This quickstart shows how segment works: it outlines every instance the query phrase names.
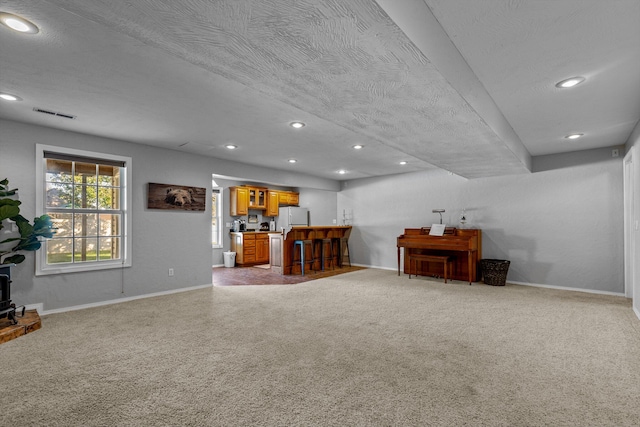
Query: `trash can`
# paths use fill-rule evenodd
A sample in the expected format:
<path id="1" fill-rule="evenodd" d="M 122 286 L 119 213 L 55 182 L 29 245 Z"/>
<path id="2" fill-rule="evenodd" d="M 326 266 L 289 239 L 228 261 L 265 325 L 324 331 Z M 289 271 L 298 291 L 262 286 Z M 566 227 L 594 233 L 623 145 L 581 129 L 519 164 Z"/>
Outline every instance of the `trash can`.
<path id="1" fill-rule="evenodd" d="M 493 286 L 505 286 L 507 274 L 509 268 L 510 262 L 509 260 L 490 259 L 481 259 L 481 266 L 484 283 Z"/>
<path id="2" fill-rule="evenodd" d="M 228 251 L 229 252 L 223 252 L 224 260 L 224 266 L 228 268 L 229 267 L 233 267 L 235 266 L 235 262 L 236 252 L 232 252 Z"/>

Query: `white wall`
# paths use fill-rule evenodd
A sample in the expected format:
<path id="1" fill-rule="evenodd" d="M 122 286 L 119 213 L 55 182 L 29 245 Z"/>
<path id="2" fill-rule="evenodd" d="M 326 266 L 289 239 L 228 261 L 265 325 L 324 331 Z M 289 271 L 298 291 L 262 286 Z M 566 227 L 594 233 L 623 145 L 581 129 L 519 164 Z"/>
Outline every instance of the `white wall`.
<path id="1" fill-rule="evenodd" d="M 303 188 L 298 188 L 300 195 L 300 206 L 309 208 L 310 214 L 310 221 L 312 226 L 334 225 L 334 219 L 337 222 L 336 214 L 337 210 L 337 192 L 331 191 Z"/>
<path id="2" fill-rule="evenodd" d="M 343 184 L 343 189 L 338 195 L 338 211 L 352 208 L 354 229 L 350 243 L 353 263 L 396 269 L 396 238 L 406 228 L 427 226 L 440 220 L 431 209 L 445 208 L 444 222 L 457 226 L 461 209 L 466 208 L 468 227 L 483 229 L 483 258 L 507 259 L 511 261 L 508 277 L 509 281 L 618 293 L 623 293 L 623 201 L 622 158 L 612 158 L 610 148 L 580 153 L 538 159 L 538 172 L 531 174 L 468 180 L 440 170 L 350 181 Z"/>

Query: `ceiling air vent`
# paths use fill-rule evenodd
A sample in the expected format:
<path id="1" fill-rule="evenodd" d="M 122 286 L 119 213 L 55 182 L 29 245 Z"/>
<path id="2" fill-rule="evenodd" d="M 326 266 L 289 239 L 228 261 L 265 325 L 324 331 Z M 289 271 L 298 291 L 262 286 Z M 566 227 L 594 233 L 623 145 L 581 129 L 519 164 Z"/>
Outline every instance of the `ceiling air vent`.
<path id="1" fill-rule="evenodd" d="M 40 113 L 56 116 L 69 119 L 74 119 L 77 117 L 76 116 L 58 112 L 54 112 L 49 110 L 45 110 L 40 108 L 35 107 L 34 106 L 33 111 Z"/>

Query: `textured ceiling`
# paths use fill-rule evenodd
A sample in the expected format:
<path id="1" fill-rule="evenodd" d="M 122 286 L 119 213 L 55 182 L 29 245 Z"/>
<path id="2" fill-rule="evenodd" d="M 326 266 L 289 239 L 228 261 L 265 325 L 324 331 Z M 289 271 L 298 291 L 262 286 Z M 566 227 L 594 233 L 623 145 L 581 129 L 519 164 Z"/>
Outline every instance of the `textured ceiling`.
<path id="1" fill-rule="evenodd" d="M 610 2 L 584 0 L 532 1 L 400 0 L 271 0 L 185 1 L 155 0 L 103 1 L 97 0 L 3 1 L 0 9 L 32 19 L 42 30 L 37 36 L 24 36 L 0 27 L 0 91 L 15 93 L 25 100 L 19 104 L 0 104 L 0 117 L 163 147 L 333 179 L 349 179 L 439 167 L 469 178 L 529 172 L 530 156 L 624 144 L 640 115 L 640 50 L 640 2 L 629 0 Z M 554 82 L 578 73 L 589 79 L 571 92 L 560 93 Z M 77 116 L 75 121 L 34 113 L 33 106 Z M 563 136 L 575 130 L 586 134 L 582 141 L 568 143 Z M 296 131 L 287 125 L 299 119 L 308 125 Z M 624 76 L 631 86 L 623 88 L 613 83 Z M 236 151 L 225 150 L 227 142 L 240 146 Z M 353 144 L 365 144 L 364 150 L 353 151 Z M 299 160 L 294 166 L 286 162 L 291 157 Z M 349 172 L 341 177 L 336 170 L 345 169 Z"/>

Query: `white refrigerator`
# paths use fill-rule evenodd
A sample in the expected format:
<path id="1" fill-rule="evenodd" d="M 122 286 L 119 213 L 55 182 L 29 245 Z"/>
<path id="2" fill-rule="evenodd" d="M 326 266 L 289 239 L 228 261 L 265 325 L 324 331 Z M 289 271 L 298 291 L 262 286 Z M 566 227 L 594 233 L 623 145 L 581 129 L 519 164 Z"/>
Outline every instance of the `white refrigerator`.
<path id="1" fill-rule="evenodd" d="M 309 226 L 309 212 L 307 208 L 295 207 L 279 207 L 279 215 L 277 221 L 277 226 L 279 229 L 286 228 L 290 228 L 294 226 Z"/>

